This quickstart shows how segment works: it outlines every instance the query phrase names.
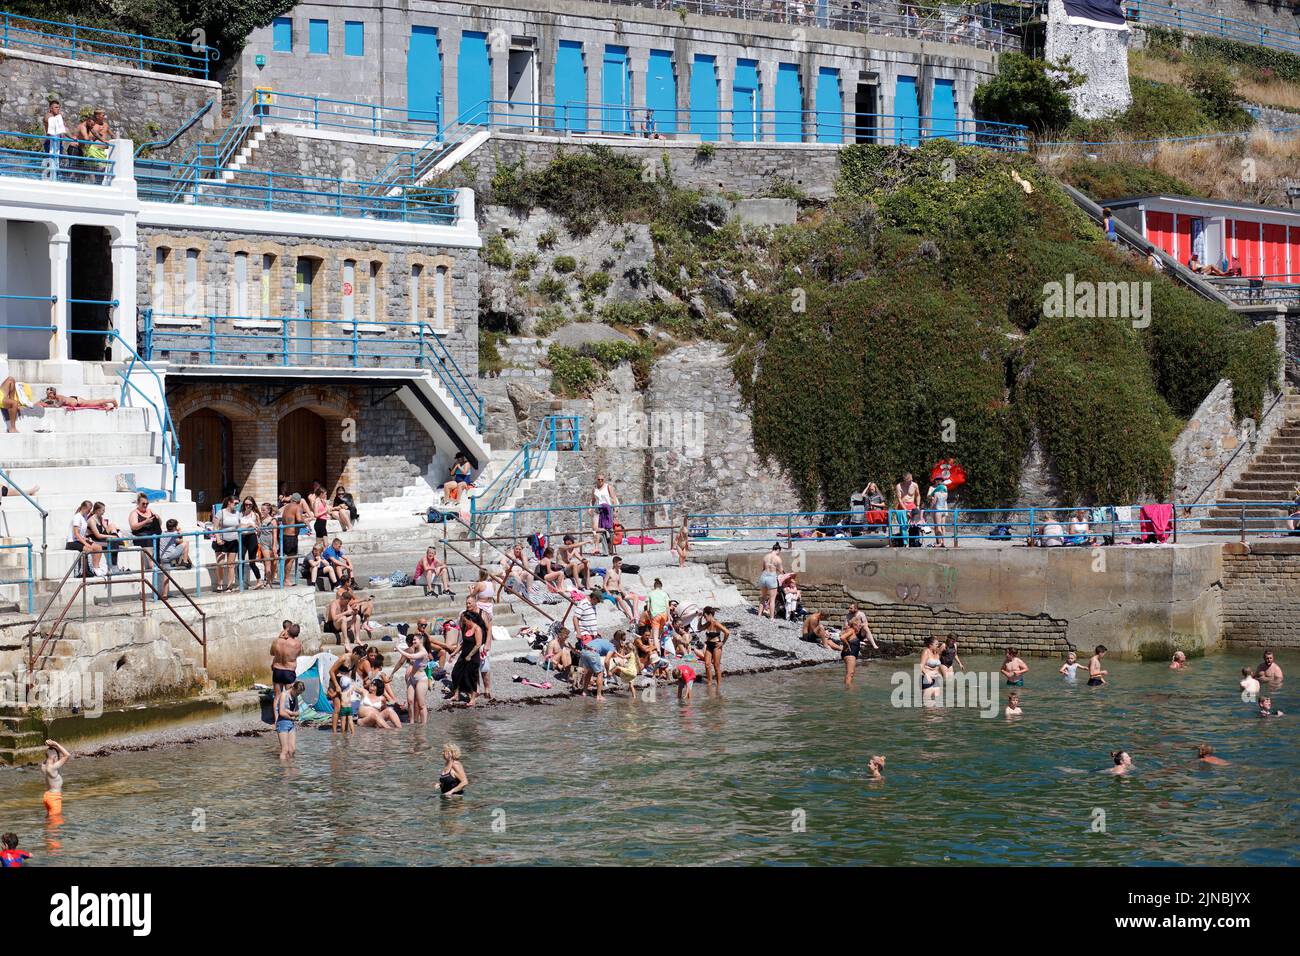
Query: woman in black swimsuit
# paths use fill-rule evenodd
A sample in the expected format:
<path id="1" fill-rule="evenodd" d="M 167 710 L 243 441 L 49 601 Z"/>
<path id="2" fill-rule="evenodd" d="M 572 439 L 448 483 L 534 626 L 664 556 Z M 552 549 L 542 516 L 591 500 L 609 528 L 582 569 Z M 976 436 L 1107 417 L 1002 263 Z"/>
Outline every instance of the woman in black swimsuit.
<path id="1" fill-rule="evenodd" d="M 721 681 L 721 657 L 722 649 L 730 635 L 729 629 L 716 619 L 717 608 L 705 607 L 701 613 L 701 620 L 699 628 L 705 636 L 705 647 L 703 656 L 706 672 L 706 686 L 711 685 L 716 677 L 719 689 Z"/>
<path id="2" fill-rule="evenodd" d="M 846 623 L 845 628 L 835 640 L 840 650 L 840 656 L 845 665 L 845 686 L 849 688 L 852 684 L 858 658 L 861 650 L 862 638 L 858 630 L 858 625 L 855 619 L 851 618 Z"/>
<path id="3" fill-rule="evenodd" d="M 469 782 L 461 761 L 461 752 L 459 746 L 450 742 L 445 744 L 442 750 L 444 765 L 439 777 L 439 787 L 442 796 L 447 797 L 458 794 L 463 793 Z"/>

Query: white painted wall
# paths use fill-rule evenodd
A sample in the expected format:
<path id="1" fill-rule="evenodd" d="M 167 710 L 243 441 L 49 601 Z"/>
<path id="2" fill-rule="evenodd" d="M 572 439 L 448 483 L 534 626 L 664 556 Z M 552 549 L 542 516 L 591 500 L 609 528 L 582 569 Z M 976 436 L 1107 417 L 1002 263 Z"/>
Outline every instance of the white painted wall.
<path id="1" fill-rule="evenodd" d="M 12 295 L 49 296 L 50 290 L 49 231 L 45 224 L 31 221 L 0 222 L 0 291 Z M 47 326 L 51 324 L 52 311 L 50 303 L 43 301 L 0 300 L 0 350 L 13 359 L 45 359 L 49 355 L 50 333 L 37 331 L 10 331 L 9 326 Z"/>

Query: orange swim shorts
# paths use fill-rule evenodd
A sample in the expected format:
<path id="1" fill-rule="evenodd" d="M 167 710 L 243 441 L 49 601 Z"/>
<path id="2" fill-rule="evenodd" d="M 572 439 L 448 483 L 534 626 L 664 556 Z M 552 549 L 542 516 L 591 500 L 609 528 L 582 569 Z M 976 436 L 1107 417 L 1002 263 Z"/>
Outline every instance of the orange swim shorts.
<path id="1" fill-rule="evenodd" d="M 45 791 L 43 798 L 44 805 L 48 816 L 53 817 L 60 816 L 62 808 L 62 793 L 53 791 Z"/>

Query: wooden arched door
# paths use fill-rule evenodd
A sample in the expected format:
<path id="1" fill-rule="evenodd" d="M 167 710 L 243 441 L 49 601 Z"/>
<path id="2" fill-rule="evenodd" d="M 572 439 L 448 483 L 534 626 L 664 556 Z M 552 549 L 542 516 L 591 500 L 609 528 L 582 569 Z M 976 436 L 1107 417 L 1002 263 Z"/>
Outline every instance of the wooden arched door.
<path id="1" fill-rule="evenodd" d="M 180 459 L 185 469 L 185 479 L 196 504 L 200 519 L 206 519 L 212 507 L 220 502 L 223 491 L 232 480 L 232 432 L 230 420 L 212 409 L 199 409 L 180 421 Z"/>
<path id="2" fill-rule="evenodd" d="M 288 493 L 300 492 L 305 498 L 315 480 L 327 485 L 329 478 L 325 473 L 326 463 L 326 423 L 324 418 L 309 409 L 301 408 L 293 411 L 280 420 L 278 427 L 278 481 L 284 483 Z"/>

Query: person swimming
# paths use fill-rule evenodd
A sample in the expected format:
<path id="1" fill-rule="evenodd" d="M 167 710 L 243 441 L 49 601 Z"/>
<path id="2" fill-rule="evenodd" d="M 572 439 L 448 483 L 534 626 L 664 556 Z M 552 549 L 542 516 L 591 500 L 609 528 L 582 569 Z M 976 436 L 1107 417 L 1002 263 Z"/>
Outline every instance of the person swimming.
<path id="1" fill-rule="evenodd" d="M 1111 756 L 1114 765 L 1106 771 L 1114 775 L 1123 775 L 1129 772 L 1133 767 L 1133 762 L 1130 755 L 1126 751 L 1118 750 L 1112 752 Z"/>
<path id="2" fill-rule="evenodd" d="M 867 768 L 873 779 L 883 779 L 883 771 L 887 758 L 883 755 L 874 755 L 869 759 Z"/>
<path id="3" fill-rule="evenodd" d="M 1088 686 L 1100 686 L 1107 683 L 1105 678 L 1108 674 L 1108 670 L 1102 669 L 1101 663 L 1108 649 L 1103 645 L 1097 645 L 1094 652 L 1094 656 L 1090 659 Z"/>
<path id="4" fill-rule="evenodd" d="M 1181 670 L 1186 669 L 1187 665 L 1186 653 L 1180 650 L 1175 652 L 1169 665 L 1169 669 L 1174 670 Z"/>
<path id="5" fill-rule="evenodd" d="M 1212 746 L 1208 744 L 1200 744 L 1198 747 L 1198 763 L 1203 764 L 1217 766 L 1224 766 L 1229 765 L 1229 762 L 1214 755 Z"/>
<path id="6" fill-rule="evenodd" d="M 1271 697 L 1260 697 L 1259 702 L 1258 716 L 1263 717 L 1279 717 L 1284 715 L 1280 709 L 1276 709 L 1272 707 Z"/>
<path id="7" fill-rule="evenodd" d="M 1064 675 L 1067 682 L 1075 683 L 1077 676 L 1077 670 L 1080 666 L 1076 652 L 1071 651 L 1067 653 L 1066 660 L 1059 669 L 1058 673 Z"/>
<path id="8" fill-rule="evenodd" d="M 1020 706 L 1020 700 L 1019 695 L 1015 693 L 1011 693 L 1008 697 L 1007 705 L 1005 711 L 1005 716 L 1008 718 L 1023 716 L 1023 711 Z"/>

